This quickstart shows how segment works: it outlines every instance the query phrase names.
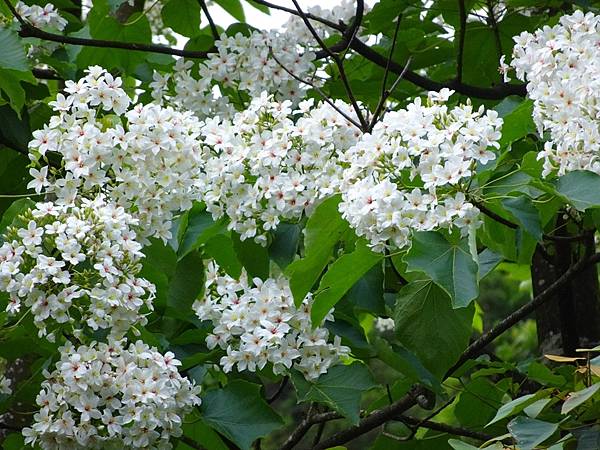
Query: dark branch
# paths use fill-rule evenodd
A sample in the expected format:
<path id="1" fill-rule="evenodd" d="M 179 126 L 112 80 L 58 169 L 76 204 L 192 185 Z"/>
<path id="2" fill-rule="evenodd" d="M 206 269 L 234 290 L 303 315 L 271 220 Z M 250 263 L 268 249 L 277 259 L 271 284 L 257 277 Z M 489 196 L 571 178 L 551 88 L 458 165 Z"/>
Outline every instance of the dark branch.
<path id="1" fill-rule="evenodd" d="M 456 81 L 461 84 L 462 80 L 463 66 L 464 54 L 464 50 L 466 33 L 467 21 L 467 14 L 465 4 L 465 0 L 458 0 L 459 20 L 458 46 L 457 61 L 457 66 Z"/>
<path id="2" fill-rule="evenodd" d="M 9 0 L 3 0 L 21 26 L 19 33 L 21 37 L 26 38 L 31 37 L 64 44 L 106 48 L 122 49 L 136 51 L 141 51 L 165 54 L 190 58 L 206 58 L 212 51 L 189 51 L 176 49 L 160 45 L 104 40 L 83 38 L 68 36 L 46 32 L 34 26 L 23 19 L 12 5 Z"/>
<path id="3" fill-rule="evenodd" d="M 291 434 L 281 447 L 280 450 L 290 450 L 298 444 L 313 425 L 322 423 L 342 418 L 343 416 L 336 412 L 328 412 L 316 414 L 312 414 L 312 408 L 309 408 L 307 415 Z"/>
<path id="4" fill-rule="evenodd" d="M 205 58 L 212 52 L 208 51 L 192 51 L 182 50 L 160 45 L 105 40 L 82 38 L 62 35 L 46 32 L 26 23 L 20 27 L 19 35 L 24 38 L 32 37 L 64 44 L 104 48 L 122 49 L 136 51 L 140 51 L 165 54 L 190 58 Z"/>
<path id="5" fill-rule="evenodd" d="M 33 68 L 32 73 L 35 77 L 39 79 L 52 80 L 62 80 L 63 78 L 58 74 L 52 70 L 49 69 Z"/>
<path id="6" fill-rule="evenodd" d="M 493 438 L 494 436 L 460 427 L 456 427 L 441 423 L 435 422 L 428 420 L 423 420 L 413 417 L 402 415 L 395 419 L 405 424 L 416 429 L 421 428 L 425 428 L 457 436 L 461 436 L 483 441 L 487 441 Z"/>
<path id="7" fill-rule="evenodd" d="M 305 13 L 306 17 L 311 20 L 319 22 L 336 30 L 343 31 L 347 28 L 345 26 L 314 15 L 310 13 Z M 289 8 L 279 5 L 263 0 L 251 0 L 255 3 L 274 9 L 286 12 L 293 15 L 300 17 L 300 15 L 297 10 Z"/>
<path id="8" fill-rule="evenodd" d="M 444 380 L 452 376 L 457 369 L 468 360 L 477 356 L 482 353 L 485 347 L 504 332 L 526 317 L 538 307 L 552 297 L 556 291 L 580 272 L 591 265 L 600 263 L 600 253 L 596 253 L 577 262 L 545 290 L 528 303 L 514 312 L 470 345 L 462 354 L 456 363 L 446 373 L 443 378 Z M 416 398 L 427 390 L 421 386 L 415 386 L 403 397 L 389 406 L 375 411 L 360 421 L 358 425 L 340 431 L 313 448 L 313 450 L 322 450 L 346 443 L 386 422 L 399 416 L 416 404 Z"/>
<path id="9" fill-rule="evenodd" d="M 338 432 L 316 445 L 312 450 L 323 450 L 343 444 L 358 437 L 389 421 L 398 416 L 416 404 L 418 396 L 424 393 L 427 390 L 421 386 L 415 386 L 402 398 L 388 406 L 375 411 L 368 416 L 364 418 L 356 425 Z"/>
<path id="10" fill-rule="evenodd" d="M 184 436 L 180 436 L 178 439 L 185 444 L 190 447 L 197 450 L 207 450 L 207 449 L 199 444 L 195 441 L 188 437 Z"/>
<path id="11" fill-rule="evenodd" d="M 198 0 L 198 2 L 209 23 L 210 29 L 215 41 L 219 40 L 220 38 L 217 28 L 213 19 L 206 4 L 205 0 Z"/>
<path id="12" fill-rule="evenodd" d="M 360 129 L 365 132 L 368 131 L 368 124 L 362 112 L 354 95 L 345 71 L 343 59 L 335 52 L 328 47 L 315 29 L 306 15 L 301 8 L 297 0 L 292 0 L 296 9 L 298 14 L 313 37 L 317 42 L 319 46 L 327 55 L 333 59 L 338 69 L 340 77 L 346 93 L 360 123 Z M 347 34 L 346 47 L 339 50 L 343 51 L 348 50 L 348 43 L 353 40 L 362 21 L 364 10 L 364 0 L 357 0 L 356 13 L 351 26 L 344 32 L 344 38 Z"/>

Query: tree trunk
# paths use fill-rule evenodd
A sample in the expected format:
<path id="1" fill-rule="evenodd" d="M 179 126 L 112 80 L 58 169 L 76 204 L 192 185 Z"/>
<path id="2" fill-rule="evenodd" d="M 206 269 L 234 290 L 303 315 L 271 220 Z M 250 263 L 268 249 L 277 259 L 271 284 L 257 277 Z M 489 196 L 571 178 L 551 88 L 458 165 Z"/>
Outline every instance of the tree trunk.
<path id="1" fill-rule="evenodd" d="M 559 290 L 554 297 L 537 309 L 536 316 L 538 340 L 540 351 L 544 354 L 576 355 L 576 348 L 595 346 L 600 342 L 600 292 L 596 267 L 592 266 L 576 276 Z M 531 272 L 534 296 L 543 291 L 559 277 L 575 262 L 585 255 L 595 252 L 594 236 L 590 234 L 582 240 L 570 241 L 566 240 L 556 241 L 546 245 L 546 249 L 538 244 L 532 260 Z M 557 228 L 566 230 L 566 224 L 560 218 Z M 565 232 L 563 236 L 568 236 Z"/>

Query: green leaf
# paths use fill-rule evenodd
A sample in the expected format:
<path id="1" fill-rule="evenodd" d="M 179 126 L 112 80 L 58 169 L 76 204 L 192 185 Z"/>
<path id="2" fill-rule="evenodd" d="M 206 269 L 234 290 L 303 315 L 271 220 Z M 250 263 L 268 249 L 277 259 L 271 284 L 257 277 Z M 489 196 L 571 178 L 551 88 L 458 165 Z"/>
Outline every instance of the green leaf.
<path id="1" fill-rule="evenodd" d="M 401 343 L 409 350 L 416 354 L 426 367 L 436 376 L 441 376 L 448 368 L 454 364 L 459 356 L 468 344 L 472 329 L 472 322 L 474 311 L 473 304 L 466 308 L 454 309 L 447 294 L 431 280 L 418 280 L 410 283 L 400 290 L 394 312 L 394 318 L 396 326 L 396 333 Z"/>
<path id="2" fill-rule="evenodd" d="M 169 0 L 162 8 L 161 14 L 164 24 L 169 27 L 174 31 L 188 37 L 192 37 L 196 35 L 200 32 L 200 19 L 201 15 L 199 2 L 196 0 Z"/>
<path id="3" fill-rule="evenodd" d="M 269 276 L 270 272 L 270 262 L 267 248 L 258 244 L 251 239 L 241 241 L 237 233 L 232 233 L 232 239 L 234 248 L 238 259 L 246 270 L 249 276 L 261 278 L 262 280 L 266 280 Z"/>
<path id="4" fill-rule="evenodd" d="M 341 199 L 339 195 L 328 199 L 319 205 L 308 220 L 304 232 L 304 240 L 305 254 L 304 258 L 293 262 L 286 269 L 285 273 L 290 279 L 290 285 L 296 305 L 300 305 L 325 268 L 331 257 L 334 246 L 349 227 L 347 222 L 343 220 L 338 210 L 338 205 Z"/>
<path id="5" fill-rule="evenodd" d="M 493 271 L 503 259 L 501 255 L 487 248 L 478 255 L 479 265 L 479 278 L 480 280 L 486 277 L 489 273 Z"/>
<path id="6" fill-rule="evenodd" d="M 240 22 L 245 22 L 245 15 L 244 10 L 240 1 L 238 0 L 215 0 L 215 3 L 220 6 L 233 17 Z"/>
<path id="7" fill-rule="evenodd" d="M 281 427 L 283 422 L 280 416 L 273 411 L 262 398 L 260 394 L 261 386 L 242 380 L 233 380 L 223 389 L 209 391 L 204 395 L 200 409 L 202 417 L 204 422 L 222 434 L 244 450 L 250 449 L 253 441 L 260 437 L 264 436 Z"/>
<path id="8" fill-rule="evenodd" d="M 351 253 L 343 255 L 330 266 L 321 281 L 311 309 L 311 317 L 313 325 L 318 326 L 331 309 L 344 295 L 366 272 L 383 259 L 383 255 L 372 251 L 367 245 L 366 242 L 361 240 L 357 243 L 355 251 Z"/>
<path id="9" fill-rule="evenodd" d="M 298 400 L 302 402 L 312 401 L 325 403 L 349 419 L 355 424 L 359 422 L 359 417 L 361 396 L 363 392 L 376 387 L 369 369 L 364 365 L 356 361 L 349 365 L 338 365 L 330 368 L 326 374 L 322 375 L 314 382 L 307 381 L 301 373 L 296 371 L 292 372 L 292 380 L 297 392 Z"/>
<path id="10" fill-rule="evenodd" d="M 104 10 L 94 7 L 87 18 L 90 28 L 90 34 L 91 38 L 138 43 L 151 43 L 152 34 L 147 17 L 140 17 L 138 13 L 131 16 L 129 25 L 121 24 L 111 16 L 106 14 Z M 78 67 L 86 67 L 92 65 L 100 65 L 106 69 L 119 68 L 123 69 L 128 73 L 134 73 L 137 66 L 143 63 L 148 53 L 143 52 L 109 48 L 83 47 L 77 56 Z"/>
<path id="11" fill-rule="evenodd" d="M 540 242 L 542 238 L 542 228 L 539 211 L 534 206 L 530 198 L 523 196 L 508 198 L 502 200 L 502 204 L 517 220 L 520 225 L 532 236 Z"/>
<path id="12" fill-rule="evenodd" d="M 26 57 L 26 53 L 23 45 L 23 41 L 18 37 L 17 33 L 7 28 L 0 27 L 0 55 L 3 55 L 0 59 L 0 68 L 7 69 L 11 69 L 17 71 L 29 71 L 29 65 Z"/>
<path id="13" fill-rule="evenodd" d="M 568 202 L 574 206 L 578 210 L 582 211 L 588 208 L 600 206 L 600 177 L 598 174 L 588 171 L 579 170 L 570 172 L 562 176 L 557 180 L 556 187 L 557 192 L 566 198 Z"/>
<path id="14" fill-rule="evenodd" d="M 437 392 L 441 392 L 441 387 L 440 382 L 429 370 L 428 371 L 414 354 L 401 346 L 394 345 L 381 338 L 375 338 L 373 344 L 377 352 L 377 357 L 387 365 L 403 375 L 413 382 L 417 382 L 421 383 Z"/>
<path id="15" fill-rule="evenodd" d="M 275 231 L 273 235 L 273 240 L 269 248 L 269 252 L 270 258 L 274 260 L 282 269 L 285 269 L 294 259 L 297 253 L 301 234 L 301 228 L 298 224 L 280 223 Z"/>
<path id="16" fill-rule="evenodd" d="M 453 439 L 449 439 L 448 444 L 455 450 L 479 450 L 479 447 L 476 447 L 472 445 Z"/>
<path id="17" fill-rule="evenodd" d="M 205 448 L 213 450 L 229 450 L 229 448 L 215 431 L 201 421 L 183 424 L 184 435 L 190 438 Z M 176 448 L 176 450 L 193 450 L 193 448 L 181 442 Z"/>
<path id="18" fill-rule="evenodd" d="M 558 424 L 546 422 L 523 416 L 519 416 L 511 421 L 507 426 L 510 433 L 515 439 L 520 450 L 532 450 L 554 434 L 558 428 Z"/>
<path id="19" fill-rule="evenodd" d="M 198 252 L 195 251 L 190 253 L 176 264 L 174 273 L 169 284 L 169 289 L 167 297 L 167 308 L 169 316 L 184 319 L 188 319 L 193 316 L 192 305 L 204 288 L 204 280 L 205 276 L 203 260 Z"/>
<path id="20" fill-rule="evenodd" d="M 202 205 L 195 203 L 191 210 L 186 213 L 187 219 L 187 226 L 184 231 L 179 244 L 178 253 L 179 259 L 185 256 L 191 251 L 198 248 L 207 242 L 211 238 L 216 235 L 226 231 L 225 221 L 221 220 L 214 222 L 211 214 L 204 210 Z"/>
<path id="21" fill-rule="evenodd" d="M 219 266 L 231 276 L 236 279 L 240 277 L 242 269 L 242 265 L 238 258 L 234 248 L 234 244 L 229 236 L 219 234 L 208 240 L 204 246 L 205 253 L 213 258 Z"/>
<path id="22" fill-rule="evenodd" d="M 533 101 L 528 99 L 524 100 L 511 111 L 503 116 L 502 136 L 499 141 L 501 148 L 503 148 L 528 135 L 537 131 L 534 123 L 532 114 L 533 108 Z"/>
<path id="23" fill-rule="evenodd" d="M 447 292 L 451 299 L 454 307 L 458 308 L 467 306 L 478 296 L 478 267 L 470 253 L 467 240 L 464 239 L 457 243 L 451 243 L 441 234 L 437 232 L 418 232 L 413 235 L 412 246 L 405 258 L 409 271 L 422 271 L 432 278 L 434 282 Z"/>
<path id="24" fill-rule="evenodd" d="M 0 91 L 4 92 L 8 98 L 11 107 L 21 118 L 21 112 L 25 103 L 26 95 L 25 90 L 21 84 L 21 82 L 26 82 L 30 84 L 38 84 L 30 71 L 19 71 L 10 69 L 0 68 Z"/>
<path id="25" fill-rule="evenodd" d="M 600 383 L 596 383 L 582 390 L 576 392 L 572 392 L 568 395 L 567 399 L 563 404 L 561 410 L 561 414 L 567 414 L 575 408 L 590 399 L 600 388 Z"/>
<path id="26" fill-rule="evenodd" d="M 353 304 L 356 308 L 373 314 L 382 315 L 386 314 L 385 306 L 384 291 L 384 272 L 382 264 L 376 264 L 360 279 L 352 287 L 346 294 L 347 301 Z"/>
<path id="27" fill-rule="evenodd" d="M 21 214 L 34 207 L 35 203 L 31 199 L 27 198 L 23 198 L 13 202 L 9 208 L 5 211 L 0 222 L 0 243 L 4 242 L 3 241 L 3 235 L 7 227 L 11 225 L 16 217 Z"/>
<path id="28" fill-rule="evenodd" d="M 505 404 L 498 410 L 495 416 L 486 426 L 491 425 L 509 416 L 517 414 L 540 398 L 539 392 L 532 394 L 524 395 Z"/>

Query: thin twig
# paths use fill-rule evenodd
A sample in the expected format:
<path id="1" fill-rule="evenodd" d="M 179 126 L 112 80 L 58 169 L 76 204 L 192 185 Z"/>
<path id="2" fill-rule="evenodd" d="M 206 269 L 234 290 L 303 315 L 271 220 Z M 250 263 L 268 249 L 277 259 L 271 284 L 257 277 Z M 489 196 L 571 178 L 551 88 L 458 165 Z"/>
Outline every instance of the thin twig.
<path id="1" fill-rule="evenodd" d="M 396 419 L 416 430 L 419 428 L 425 428 L 457 436 L 461 436 L 483 441 L 487 441 L 493 438 L 494 436 L 460 427 L 451 426 L 443 423 L 434 422 L 429 420 L 422 420 L 411 416 L 401 415 Z"/>
<path id="2" fill-rule="evenodd" d="M 379 119 L 379 117 L 384 110 L 385 102 L 393 92 L 397 86 L 403 78 L 407 71 L 412 60 L 412 57 L 409 57 L 403 71 L 399 74 L 397 78 L 389 89 L 384 91 L 382 95 L 374 113 L 370 124 L 369 125 L 369 132 L 371 132 Z"/>
<path id="3" fill-rule="evenodd" d="M 215 41 L 219 40 L 220 38 L 217 28 L 213 19 L 206 4 L 205 0 L 198 0 L 198 4 L 199 3 L 201 8 L 208 20 L 212 35 L 213 35 Z"/>
<path id="4" fill-rule="evenodd" d="M 282 63 L 275 55 L 271 47 L 270 49 L 270 54 L 279 66 L 284 70 L 291 76 L 296 80 L 313 88 L 322 98 L 322 99 L 341 115 L 350 123 L 362 131 L 362 127 L 361 124 L 354 120 L 338 107 L 335 104 L 318 86 L 310 81 L 303 79 L 295 74 Z"/>
<path id="5" fill-rule="evenodd" d="M 354 109 L 360 124 L 360 129 L 365 132 L 368 131 L 368 124 L 361 110 L 355 97 L 347 77 L 344 67 L 343 59 L 336 53 L 331 50 L 324 42 L 300 6 L 297 0 L 292 0 L 300 17 L 311 34 L 321 49 L 327 52 L 327 56 L 331 57 L 334 61 L 337 67 L 345 91 L 349 101 Z M 360 26 L 364 11 L 364 0 L 357 0 L 357 5 L 355 17 L 351 27 L 349 27 L 351 38 L 344 48 L 339 50 L 345 50 L 349 47 L 349 43 L 354 39 L 356 31 Z"/>
<path id="6" fill-rule="evenodd" d="M 598 253 L 583 258 L 573 265 L 561 276 L 543 291 L 527 303 L 497 324 L 467 347 L 458 360 L 445 374 L 444 379 L 449 377 L 468 360 L 480 354 L 486 346 L 507 330 L 522 320 L 552 297 L 562 286 L 569 282 L 572 278 L 583 270 L 590 266 L 600 262 L 600 253 Z"/>
<path id="7" fill-rule="evenodd" d="M 463 67 L 464 51 L 465 41 L 467 22 L 467 14 L 465 4 L 465 0 L 458 0 L 459 20 L 458 48 L 457 59 L 457 68 L 456 79 L 458 83 L 462 82 Z"/>
<path id="8" fill-rule="evenodd" d="M 308 411 L 306 416 L 292 432 L 284 443 L 280 448 L 280 450 L 290 450 L 298 444 L 313 425 L 320 423 L 342 418 L 343 416 L 336 412 L 328 412 L 316 414 L 312 414 L 312 406 Z"/>

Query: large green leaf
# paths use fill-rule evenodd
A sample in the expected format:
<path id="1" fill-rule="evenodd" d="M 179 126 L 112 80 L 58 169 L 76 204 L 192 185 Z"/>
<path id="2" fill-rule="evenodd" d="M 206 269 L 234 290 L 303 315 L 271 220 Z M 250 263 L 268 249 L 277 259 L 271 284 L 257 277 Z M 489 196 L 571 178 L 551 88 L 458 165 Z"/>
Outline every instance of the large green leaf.
<path id="1" fill-rule="evenodd" d="M 513 142 L 537 131 L 532 117 L 533 105 L 532 100 L 528 99 L 518 104 L 513 110 L 503 116 L 502 135 L 499 142 L 502 148 L 513 143 Z M 501 104 L 496 109 L 500 109 Z"/>
<path id="2" fill-rule="evenodd" d="M 213 221 L 211 214 L 207 212 L 201 204 L 195 203 L 192 208 L 185 215 L 187 224 L 180 239 L 179 246 L 177 252 L 180 259 L 185 256 L 191 251 L 200 247 L 215 235 L 226 232 L 225 220 Z"/>
<path id="3" fill-rule="evenodd" d="M 334 246 L 348 229 L 348 224 L 342 218 L 338 210 L 340 199 L 339 195 L 326 200 L 318 206 L 307 222 L 304 232 L 304 240 L 305 254 L 304 258 L 293 262 L 286 269 L 286 274 L 290 279 L 290 285 L 296 305 L 300 304 L 316 282 L 330 260 Z"/>
<path id="4" fill-rule="evenodd" d="M 294 259 L 297 253 L 301 234 L 301 228 L 299 224 L 285 223 L 280 223 L 273 234 L 273 240 L 269 247 L 269 252 L 270 258 L 276 262 L 281 268 L 285 269 Z"/>
<path id="5" fill-rule="evenodd" d="M 311 311 L 311 317 L 312 321 L 315 326 L 321 322 L 331 309 L 344 295 L 366 272 L 383 259 L 383 255 L 372 251 L 367 245 L 366 242 L 361 240 L 357 243 L 355 251 L 351 253 L 343 255 L 330 266 L 321 280 L 317 295 L 315 296 Z"/>
<path id="6" fill-rule="evenodd" d="M 236 279 L 240 277 L 242 269 L 242 265 L 237 256 L 232 239 L 226 235 L 218 234 L 209 239 L 204 246 L 204 252 L 216 261 L 217 264 L 231 276 Z"/>
<path id="7" fill-rule="evenodd" d="M 91 38 L 125 42 L 144 43 L 150 44 L 152 35 L 148 19 L 144 16 L 140 17 L 138 14 L 134 14 L 127 25 L 119 23 L 116 19 L 106 13 L 104 9 L 94 7 L 87 18 L 90 28 L 90 34 Z M 137 66 L 144 62 L 146 56 L 145 52 L 109 48 L 83 47 L 77 57 L 78 67 L 86 67 L 90 65 L 100 65 L 107 69 L 120 68 L 129 73 L 134 73 Z"/>
<path id="8" fill-rule="evenodd" d="M 502 200 L 502 205 L 516 218 L 518 223 L 532 236 L 539 241 L 542 239 L 542 227 L 539 213 L 533 204 L 530 198 L 522 195 L 522 196 L 507 198 Z"/>
<path id="9" fill-rule="evenodd" d="M 405 258 L 409 271 L 420 271 L 425 273 L 433 279 L 433 281 L 445 290 L 451 298 L 453 306 L 459 308 L 469 305 L 478 295 L 478 267 L 470 253 L 467 240 L 464 239 L 456 243 L 451 243 L 441 234 L 437 232 L 418 232 L 413 235 L 412 246 Z"/>
<path id="10" fill-rule="evenodd" d="M 593 397 L 600 388 L 600 383 L 596 383 L 582 390 L 574 392 L 569 393 L 567 400 L 563 404 L 561 410 L 561 414 L 567 414 L 575 408 L 588 400 Z"/>
<path id="11" fill-rule="evenodd" d="M 519 416 L 511 421 L 508 425 L 508 429 L 510 433 L 515 439 L 520 450 L 532 450 L 551 436 L 558 430 L 558 424 L 538 420 L 523 416 Z"/>
<path id="12" fill-rule="evenodd" d="M 245 22 L 245 15 L 244 10 L 240 1 L 241 0 L 216 0 L 214 1 L 233 17 L 240 22 Z"/>
<path id="13" fill-rule="evenodd" d="M 31 84 L 36 84 L 37 82 L 30 71 L 21 71 L 10 69 L 0 68 L 0 91 L 4 92 L 12 109 L 21 117 L 21 112 L 25 104 L 26 96 L 26 92 L 21 83 L 24 82 Z M 2 99 L 0 95 L 0 100 Z"/>
<path id="14" fill-rule="evenodd" d="M 400 341 L 406 348 L 415 353 L 427 368 L 436 376 L 441 376 L 457 359 L 468 344 L 472 329 L 472 320 L 474 313 L 474 305 L 464 308 L 454 309 L 447 294 L 431 280 L 418 280 L 410 283 L 400 291 L 395 308 L 394 317 L 396 328 L 396 333 Z"/>
<path id="15" fill-rule="evenodd" d="M 244 450 L 250 449 L 253 441 L 272 432 L 283 425 L 282 419 L 267 404 L 260 395 L 261 386 L 242 380 L 234 380 L 222 389 L 208 391 L 204 396 L 200 410 L 204 422 L 222 434 Z"/>
<path id="16" fill-rule="evenodd" d="M 23 198 L 15 201 L 8 207 L 4 213 L 0 222 L 0 245 L 3 241 L 3 235 L 7 227 L 11 225 L 16 217 L 21 214 L 35 206 L 35 203 L 31 199 L 27 198 Z"/>
<path id="17" fill-rule="evenodd" d="M 557 192 L 566 198 L 568 202 L 572 204 L 577 209 L 582 211 L 588 208 L 600 206 L 600 175 L 589 171 L 578 170 L 570 172 L 562 176 L 557 180 L 556 187 Z"/>
<path id="18" fill-rule="evenodd" d="M 362 393 L 375 386 L 372 375 L 366 366 L 358 362 L 354 362 L 350 365 L 338 365 L 329 369 L 327 373 L 321 376 L 315 382 L 309 382 L 298 372 L 292 372 L 292 379 L 297 392 L 299 402 L 312 401 L 325 403 L 355 423 L 359 421 L 360 404 Z"/>
<path id="19" fill-rule="evenodd" d="M 184 319 L 188 319 L 193 316 L 191 306 L 204 289 L 204 282 L 205 276 L 203 260 L 198 252 L 195 251 L 190 253 L 176 264 L 174 272 L 169 284 L 169 289 L 167 297 L 167 312 L 170 316 Z"/>
<path id="20" fill-rule="evenodd" d="M 164 24 L 169 27 L 174 31 L 188 37 L 192 37 L 200 32 L 200 6 L 198 0 L 169 0 L 162 8 L 161 13 Z"/>
<path id="21" fill-rule="evenodd" d="M 7 28 L 0 27 L 0 56 L 0 68 L 16 70 L 17 71 L 29 71 L 29 65 L 26 57 L 26 53 L 23 45 L 23 41 L 19 39 L 18 35 L 13 31 Z"/>
<path id="22" fill-rule="evenodd" d="M 539 391 L 541 392 L 525 395 L 517 398 L 503 405 L 498 410 L 495 416 L 487 425 L 488 426 L 501 420 L 505 418 L 518 413 L 527 407 L 535 402 L 543 395 L 545 391 Z"/>
<path id="23" fill-rule="evenodd" d="M 250 277 L 257 277 L 264 280 L 268 278 L 270 274 L 270 261 L 268 251 L 268 249 L 255 242 L 251 239 L 241 241 L 237 233 L 232 233 L 232 239 L 234 248 L 238 259 L 242 264 Z"/>

